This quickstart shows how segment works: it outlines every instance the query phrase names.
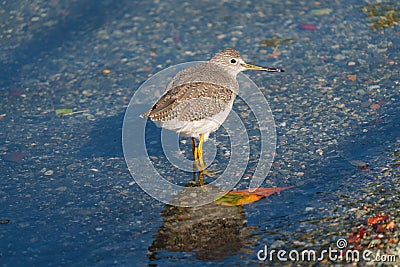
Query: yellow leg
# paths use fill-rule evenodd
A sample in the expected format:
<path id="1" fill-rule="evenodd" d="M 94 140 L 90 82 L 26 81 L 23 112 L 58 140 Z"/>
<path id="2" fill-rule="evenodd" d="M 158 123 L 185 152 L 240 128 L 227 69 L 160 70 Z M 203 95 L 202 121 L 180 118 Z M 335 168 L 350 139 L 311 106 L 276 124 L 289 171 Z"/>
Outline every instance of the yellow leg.
<path id="1" fill-rule="evenodd" d="M 201 186 L 204 186 L 204 175 L 206 175 L 212 177 L 213 173 L 210 172 L 205 169 L 205 165 L 203 159 L 203 152 L 204 134 L 200 134 L 199 143 L 197 147 L 196 147 L 194 138 L 192 138 L 192 149 L 194 161 L 193 165 L 194 173 L 198 170 L 199 171 L 198 175 L 198 179 Z"/>
<path id="2" fill-rule="evenodd" d="M 199 161 L 200 167 L 199 171 L 203 171 L 205 168 L 205 167 L 202 155 L 203 155 L 202 150 L 203 145 L 204 141 L 204 134 L 200 134 L 200 138 L 198 147 L 197 148 L 198 159 Z"/>
<path id="3" fill-rule="evenodd" d="M 195 144 L 195 140 L 192 136 L 191 141 L 192 139 L 192 151 L 194 160 L 195 162 L 198 158 L 197 152 L 197 148 Z"/>
<path id="4" fill-rule="evenodd" d="M 279 44 L 275 46 L 273 50 L 273 53 L 272 54 L 278 53 L 277 52 Z"/>
<path id="5" fill-rule="evenodd" d="M 199 171 L 198 178 L 200 186 L 204 187 L 203 186 L 205 185 L 204 180 L 204 176 L 203 171 Z M 203 190 L 205 193 L 205 188 Z"/>
<path id="6" fill-rule="evenodd" d="M 201 134 L 199 144 L 197 148 L 198 159 L 200 167 L 198 170 L 201 172 L 202 176 L 205 175 L 209 176 L 210 177 L 215 177 L 216 174 L 220 172 L 221 171 L 215 171 L 213 172 L 206 170 L 205 165 L 203 159 L 203 149 L 202 149 L 204 141 L 204 134 Z"/>
<path id="7" fill-rule="evenodd" d="M 203 140 L 200 146 L 200 142 L 198 147 L 196 147 L 195 140 L 192 136 L 191 140 L 192 142 L 193 164 L 193 180 L 196 181 L 196 173 L 199 168 L 198 164 L 200 156 L 202 156 L 202 152 L 199 152 L 202 147 L 202 143 L 204 140 L 204 136 L 202 139 L 200 136 L 200 140 Z M 204 178 L 203 171 L 200 170 L 198 174 L 198 179 L 201 187 L 202 186 L 203 188 L 204 184 Z"/>
<path id="8" fill-rule="evenodd" d="M 196 172 L 198 169 L 198 147 L 197 149 L 195 142 L 195 140 L 192 136 L 192 145 L 193 161 L 193 172 Z"/>
<path id="9" fill-rule="evenodd" d="M 197 148 L 198 160 L 200 165 L 199 172 L 199 182 L 203 189 L 203 192 L 207 191 L 206 190 L 204 186 L 204 172 L 206 172 L 204 163 L 202 155 L 203 155 L 202 151 L 204 140 L 204 134 L 200 134 L 200 138 L 199 143 Z"/>

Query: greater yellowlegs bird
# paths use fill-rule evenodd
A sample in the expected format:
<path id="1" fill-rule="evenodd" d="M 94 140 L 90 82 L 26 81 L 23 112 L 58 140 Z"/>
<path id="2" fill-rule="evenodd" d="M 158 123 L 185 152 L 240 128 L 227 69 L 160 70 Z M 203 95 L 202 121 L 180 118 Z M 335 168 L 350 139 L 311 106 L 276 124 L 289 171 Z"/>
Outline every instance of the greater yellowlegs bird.
<path id="1" fill-rule="evenodd" d="M 235 98 L 239 91 L 239 85 L 236 78 L 238 73 L 245 70 L 255 70 L 271 72 L 283 72 L 284 70 L 276 68 L 261 67 L 245 63 L 238 51 L 228 48 L 215 54 L 209 61 L 183 70 L 176 74 L 168 85 L 164 93 L 151 109 L 141 115 L 144 118 L 148 118 L 159 123 L 161 127 L 192 138 L 192 149 L 194 161 L 197 169 L 201 172 L 205 170 L 202 154 L 203 142 L 208 139 L 210 133 L 217 130 L 227 117 L 231 109 Z M 197 148 L 195 138 L 199 140 Z"/>

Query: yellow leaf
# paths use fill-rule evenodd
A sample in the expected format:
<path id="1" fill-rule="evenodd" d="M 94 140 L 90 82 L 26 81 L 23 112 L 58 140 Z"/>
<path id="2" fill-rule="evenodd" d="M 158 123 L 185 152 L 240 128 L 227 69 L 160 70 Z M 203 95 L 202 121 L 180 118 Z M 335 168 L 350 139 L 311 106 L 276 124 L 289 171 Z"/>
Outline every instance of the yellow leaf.
<path id="1" fill-rule="evenodd" d="M 56 114 L 60 114 L 62 115 L 69 114 L 73 112 L 72 109 L 68 108 L 64 108 L 60 109 L 57 109 L 55 110 Z"/>
<path id="2" fill-rule="evenodd" d="M 254 202 L 259 200 L 264 197 L 259 195 L 254 194 L 230 192 L 215 200 L 214 203 L 217 204 L 228 206 L 237 206 L 246 204 Z"/>
<path id="3" fill-rule="evenodd" d="M 251 203 L 259 200 L 265 197 L 267 197 L 275 193 L 292 188 L 293 186 L 285 187 L 263 188 L 258 188 L 247 190 L 231 191 L 226 194 L 222 196 L 217 197 L 213 203 L 228 206 L 237 206 Z"/>

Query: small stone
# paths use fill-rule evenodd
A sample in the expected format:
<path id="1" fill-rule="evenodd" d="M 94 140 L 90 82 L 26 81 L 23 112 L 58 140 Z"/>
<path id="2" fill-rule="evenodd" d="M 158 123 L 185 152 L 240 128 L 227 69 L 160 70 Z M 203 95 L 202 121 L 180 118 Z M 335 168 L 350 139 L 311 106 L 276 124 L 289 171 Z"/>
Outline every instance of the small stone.
<path id="1" fill-rule="evenodd" d="M 313 211 L 315 209 L 312 207 L 306 207 L 305 210 L 307 212 Z"/>
<path id="2" fill-rule="evenodd" d="M 369 108 L 376 110 L 380 108 L 380 105 L 378 104 L 373 104 L 369 106 L 371 107 Z"/>
<path id="3" fill-rule="evenodd" d="M 181 214 L 183 215 L 179 215 L 177 218 L 178 221 L 181 221 L 189 219 L 189 216 L 186 214 Z"/>
<path id="4" fill-rule="evenodd" d="M 343 103 L 339 104 L 336 106 L 339 108 L 344 108 L 345 106 L 345 104 Z"/>
<path id="5" fill-rule="evenodd" d="M 349 160 L 349 163 L 354 166 L 360 167 L 364 167 L 368 166 L 368 163 L 365 162 L 360 160 Z"/>
<path id="6" fill-rule="evenodd" d="M 355 66 L 356 64 L 357 63 L 353 61 L 349 61 L 351 62 L 348 62 L 348 66 Z"/>
<path id="7" fill-rule="evenodd" d="M 226 34 L 221 34 L 217 36 L 217 40 L 221 40 L 225 38 L 226 36 Z"/>
<path id="8" fill-rule="evenodd" d="M 87 114 L 86 116 L 86 120 L 87 119 L 91 121 L 94 121 L 95 120 L 95 116 L 94 116 L 91 114 Z"/>
<path id="9" fill-rule="evenodd" d="M 57 188 L 54 190 L 61 192 L 63 192 L 67 190 L 67 187 L 66 186 L 62 186 Z"/>
<path id="10" fill-rule="evenodd" d="M 102 231 L 104 229 L 101 227 L 96 227 L 95 230 L 98 231 Z"/>
<path id="11" fill-rule="evenodd" d="M 298 28 L 301 30 L 307 30 L 312 31 L 317 30 L 317 27 L 311 24 L 307 23 L 306 24 L 302 24 L 298 25 Z"/>
<path id="12" fill-rule="evenodd" d="M 44 174 L 45 176 L 49 176 L 53 175 L 54 171 L 52 170 L 47 170 Z"/>
<path id="13" fill-rule="evenodd" d="M 294 243 L 292 244 L 298 246 L 302 246 L 306 245 L 306 243 L 302 241 L 296 240 L 295 240 L 291 243 Z"/>
<path id="14" fill-rule="evenodd" d="M 281 240 L 277 240 L 271 244 L 271 248 L 280 248 L 285 246 L 285 242 Z"/>
<path id="15" fill-rule="evenodd" d="M 367 87 L 369 91 L 380 89 L 380 85 L 371 85 Z"/>
<path id="16" fill-rule="evenodd" d="M 346 58 L 346 56 L 342 54 L 338 54 L 336 55 L 335 55 L 332 57 L 336 60 L 342 60 Z"/>
<path id="17" fill-rule="evenodd" d="M 9 219 L 0 219 L 0 224 L 7 224 L 11 221 Z"/>
<path id="18" fill-rule="evenodd" d="M 194 52 L 190 51 L 185 51 L 184 54 L 188 56 L 193 56 L 196 54 Z"/>
<path id="19" fill-rule="evenodd" d="M 36 22 L 39 21 L 40 17 L 34 16 L 36 17 L 32 17 L 31 20 L 32 22 Z"/>
<path id="20" fill-rule="evenodd" d="M 330 8 L 323 8 L 321 9 L 316 9 L 311 11 L 311 14 L 314 15 L 327 15 L 329 14 L 334 10 Z"/>
<path id="21" fill-rule="evenodd" d="M 364 95 L 366 93 L 363 89 L 359 89 L 355 92 L 360 95 Z"/>
<path id="22" fill-rule="evenodd" d="M 364 108 L 369 107 L 371 103 L 369 101 L 365 101 L 361 103 L 361 106 Z"/>

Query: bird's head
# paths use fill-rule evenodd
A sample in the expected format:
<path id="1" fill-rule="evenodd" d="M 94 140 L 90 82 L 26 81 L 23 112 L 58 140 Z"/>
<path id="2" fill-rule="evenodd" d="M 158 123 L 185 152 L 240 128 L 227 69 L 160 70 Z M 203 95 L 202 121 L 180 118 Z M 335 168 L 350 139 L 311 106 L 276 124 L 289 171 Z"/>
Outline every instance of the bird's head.
<path id="1" fill-rule="evenodd" d="M 242 71 L 249 70 L 254 70 L 272 72 L 284 72 L 284 70 L 282 69 L 258 66 L 246 63 L 242 58 L 238 51 L 230 48 L 227 48 L 217 53 L 211 58 L 210 63 L 221 65 L 229 70 L 234 73 L 237 74 Z"/>

